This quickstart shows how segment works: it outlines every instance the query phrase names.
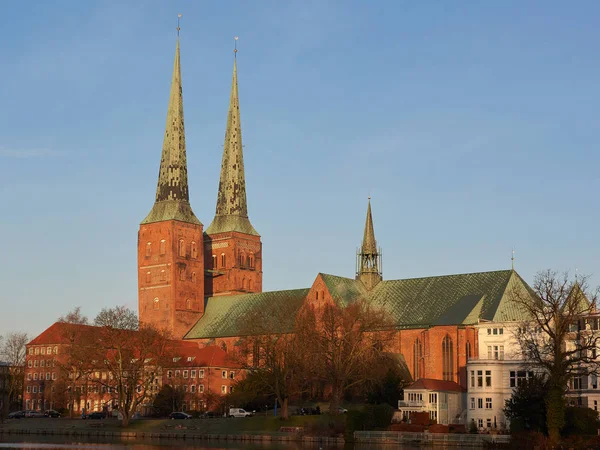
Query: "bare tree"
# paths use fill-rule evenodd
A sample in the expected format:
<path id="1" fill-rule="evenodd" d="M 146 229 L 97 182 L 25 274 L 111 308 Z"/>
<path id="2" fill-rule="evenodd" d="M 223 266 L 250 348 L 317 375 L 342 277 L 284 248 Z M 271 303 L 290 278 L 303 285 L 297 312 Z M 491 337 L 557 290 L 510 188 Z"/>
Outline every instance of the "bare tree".
<path id="1" fill-rule="evenodd" d="M 560 431 L 565 423 L 565 397 L 567 385 L 572 378 L 600 374 L 600 363 L 597 357 L 597 352 L 600 336 L 597 324 L 598 317 L 594 310 L 598 293 L 589 291 L 587 277 L 580 277 L 574 280 L 570 278 L 568 273 L 560 274 L 551 270 L 545 270 L 536 275 L 531 291 L 521 287 L 514 287 L 511 296 L 517 307 L 521 308 L 530 319 L 519 326 L 516 337 L 527 365 L 541 373 L 547 380 L 548 390 L 546 401 L 548 434 L 555 443 L 558 439 Z M 596 326 L 588 326 L 595 320 Z"/>
<path id="2" fill-rule="evenodd" d="M 247 373 L 246 383 L 251 383 L 254 391 L 263 393 L 267 395 L 274 395 L 281 406 L 281 417 L 286 421 L 289 417 L 288 405 L 290 398 L 302 392 L 304 372 L 304 347 L 295 333 L 273 333 L 273 323 L 279 324 L 288 322 L 288 318 L 281 316 L 289 313 L 285 311 L 262 310 L 254 313 L 247 317 L 246 323 L 248 324 L 242 334 L 246 335 L 242 340 L 238 360 Z"/>
<path id="3" fill-rule="evenodd" d="M 361 299 L 346 307 L 328 303 L 316 308 L 307 305 L 299 315 L 297 325 L 298 334 L 304 346 L 310 354 L 309 358 L 314 375 L 328 384 L 331 389 L 330 414 L 337 414 L 344 391 L 365 382 L 372 377 L 372 369 L 385 355 L 383 351 L 392 337 L 391 324 L 383 312 L 372 308 L 366 301 Z"/>
<path id="4" fill-rule="evenodd" d="M 76 306 L 70 311 L 66 314 L 58 318 L 58 322 L 68 323 L 82 325 L 88 325 L 88 318 L 81 313 L 81 306 Z"/>
<path id="5" fill-rule="evenodd" d="M 24 369 L 26 353 L 26 345 L 29 340 L 27 333 L 23 332 L 9 332 L 3 340 L 2 345 L 0 350 L 1 356 L 9 365 L 9 370 L 10 374 L 8 378 L 8 386 L 6 386 L 6 391 L 8 402 L 12 404 L 18 402 L 19 395 L 23 392 L 24 378 Z"/>
<path id="6" fill-rule="evenodd" d="M 94 320 L 94 326 L 105 327 L 103 326 L 114 328 L 128 330 L 138 330 L 138 318 L 135 312 L 124 306 L 118 306 L 114 308 L 103 308 Z"/>

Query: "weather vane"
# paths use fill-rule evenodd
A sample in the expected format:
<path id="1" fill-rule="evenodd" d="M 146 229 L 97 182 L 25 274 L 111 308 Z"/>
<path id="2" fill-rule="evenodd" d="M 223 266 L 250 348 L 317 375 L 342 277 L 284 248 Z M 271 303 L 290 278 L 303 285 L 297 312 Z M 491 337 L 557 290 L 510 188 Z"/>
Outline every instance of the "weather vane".
<path id="1" fill-rule="evenodd" d="M 182 14 L 178 14 L 177 27 L 177 35 L 179 38 L 180 28 L 180 20 L 182 16 Z"/>
<path id="2" fill-rule="evenodd" d="M 236 56 L 237 52 L 237 42 L 239 38 L 237 37 L 239 36 L 235 36 L 234 39 L 234 56 Z"/>

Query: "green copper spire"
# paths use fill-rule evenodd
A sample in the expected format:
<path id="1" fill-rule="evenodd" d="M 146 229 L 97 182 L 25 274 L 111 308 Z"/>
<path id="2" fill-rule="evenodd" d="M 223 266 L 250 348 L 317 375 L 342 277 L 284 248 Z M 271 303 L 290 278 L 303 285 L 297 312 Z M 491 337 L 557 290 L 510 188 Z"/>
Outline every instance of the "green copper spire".
<path id="1" fill-rule="evenodd" d="M 184 123 L 184 119 L 180 62 L 179 36 L 177 42 L 166 125 L 161 158 L 155 204 L 142 224 L 170 220 L 177 220 L 190 223 L 201 224 L 192 211 L 189 199 Z"/>
<path id="2" fill-rule="evenodd" d="M 361 280 L 367 289 L 371 289 L 382 280 L 381 269 L 381 257 L 380 252 L 377 247 L 374 230 L 371 208 L 370 197 L 369 197 L 366 221 L 365 226 L 364 235 L 361 247 L 357 255 L 357 279 Z"/>
<path id="3" fill-rule="evenodd" d="M 258 236 L 259 235 L 249 221 L 248 217 L 244 168 L 242 138 L 239 103 L 236 60 L 234 57 L 233 76 L 224 145 L 215 218 L 206 230 L 206 234 L 212 234 L 236 231 L 242 233 Z"/>

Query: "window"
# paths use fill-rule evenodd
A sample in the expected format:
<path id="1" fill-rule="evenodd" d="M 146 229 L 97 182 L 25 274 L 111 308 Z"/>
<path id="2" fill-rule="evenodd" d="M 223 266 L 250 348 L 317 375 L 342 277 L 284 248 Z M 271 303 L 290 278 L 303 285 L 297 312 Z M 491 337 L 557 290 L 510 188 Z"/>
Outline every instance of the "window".
<path id="1" fill-rule="evenodd" d="M 190 374 L 190 378 L 196 378 L 196 370 L 191 370 Z"/>
<path id="2" fill-rule="evenodd" d="M 179 279 L 182 281 L 186 280 L 185 279 L 185 267 L 180 267 L 179 270 Z"/>
<path id="3" fill-rule="evenodd" d="M 146 274 L 146 282 L 149 283 L 151 282 L 151 273 L 149 270 Z"/>
<path id="4" fill-rule="evenodd" d="M 224 268 L 226 267 L 226 257 L 225 253 L 222 253 L 221 256 L 221 267 Z"/>
<path id="5" fill-rule="evenodd" d="M 56 354 L 58 353 L 58 348 L 56 345 L 53 349 L 53 353 Z"/>
<path id="6" fill-rule="evenodd" d="M 598 379 L 597 375 L 593 374 L 591 376 L 591 383 L 592 389 L 597 389 L 598 385 Z"/>
<path id="7" fill-rule="evenodd" d="M 501 360 L 505 359 L 504 358 L 504 346 L 502 345 L 492 345 L 494 346 L 489 346 L 487 347 L 488 353 L 488 359 Z"/>
<path id="8" fill-rule="evenodd" d="M 188 378 L 188 370 L 183 370 L 183 378 Z"/>
<path id="9" fill-rule="evenodd" d="M 160 246 L 159 251 L 160 255 L 164 255 L 166 252 L 166 242 L 164 239 L 160 241 Z"/>
<path id="10" fill-rule="evenodd" d="M 27 393 L 31 393 L 31 386 L 27 386 Z"/>
<path id="11" fill-rule="evenodd" d="M 204 369 L 200 369 L 199 372 L 199 376 L 197 377 L 201 378 L 204 378 Z"/>
<path id="12" fill-rule="evenodd" d="M 413 347 L 413 366 L 414 380 L 421 378 L 420 370 L 422 354 L 422 344 L 419 338 L 416 338 Z"/>
<path id="13" fill-rule="evenodd" d="M 149 242 L 146 244 L 145 255 L 146 257 L 150 257 L 151 255 L 151 242 Z"/>
<path id="14" fill-rule="evenodd" d="M 485 401 L 486 409 L 492 409 L 492 398 L 486 398 Z"/>
<path id="15" fill-rule="evenodd" d="M 201 393 L 205 392 L 204 391 L 204 384 L 203 386 L 202 384 L 198 386 L 198 391 Z"/>
<path id="16" fill-rule="evenodd" d="M 443 371 L 443 380 L 454 380 L 453 351 L 453 345 L 452 340 L 449 335 L 446 335 L 442 342 L 442 349 Z"/>
<path id="17" fill-rule="evenodd" d="M 226 392 L 227 394 L 227 387 L 224 385 L 222 385 L 221 389 L 221 393 L 225 394 Z"/>
<path id="18" fill-rule="evenodd" d="M 51 376 L 52 380 L 56 380 L 56 373 L 54 372 L 53 371 Z"/>
<path id="19" fill-rule="evenodd" d="M 493 330 L 493 335 L 497 335 L 498 334 L 498 330 L 499 329 L 495 328 Z"/>
<path id="20" fill-rule="evenodd" d="M 191 385 L 190 388 L 191 393 L 195 393 L 196 391 L 196 385 Z"/>
<path id="21" fill-rule="evenodd" d="M 470 402 L 470 409 L 475 409 L 475 398 L 473 397 L 471 397 Z"/>
<path id="22" fill-rule="evenodd" d="M 33 355 L 34 353 L 34 352 L 33 348 L 29 348 L 29 355 Z"/>
<path id="23" fill-rule="evenodd" d="M 477 398 L 477 404 L 479 409 L 482 409 L 483 407 L 483 398 Z"/>
<path id="24" fill-rule="evenodd" d="M 509 375 L 509 379 L 510 387 L 514 387 L 519 386 L 523 383 L 528 379 L 533 378 L 534 374 L 532 371 L 527 372 L 525 371 L 510 371 Z"/>
<path id="25" fill-rule="evenodd" d="M 32 380 L 32 374 L 30 373 L 27 374 L 27 379 L 30 380 Z"/>
<path id="26" fill-rule="evenodd" d="M 166 272 L 163 268 L 163 270 L 161 270 L 160 275 L 160 280 L 162 281 L 166 281 Z"/>
<path id="27" fill-rule="evenodd" d="M 235 379 L 235 373 L 234 371 L 230 371 L 229 378 L 231 379 Z"/>
<path id="28" fill-rule="evenodd" d="M 158 298 L 154 298 L 153 303 L 153 308 L 154 310 L 158 310 L 159 308 L 159 300 Z"/>
<path id="29" fill-rule="evenodd" d="M 191 244 L 191 257 L 195 259 L 197 258 L 197 247 L 196 242 L 192 241 Z"/>
<path id="30" fill-rule="evenodd" d="M 41 360 L 40 363 L 40 367 L 45 367 L 45 360 Z"/>
<path id="31" fill-rule="evenodd" d="M 188 390 L 188 385 L 184 385 L 184 392 L 186 392 L 187 394 Z"/>
<path id="32" fill-rule="evenodd" d="M 596 411 L 598 411 L 598 401 L 596 400 L 594 400 L 593 405 L 593 409 Z"/>
<path id="33" fill-rule="evenodd" d="M 487 428 L 491 428 L 492 427 L 492 423 L 491 418 L 487 418 L 486 420 L 486 424 Z"/>
<path id="34" fill-rule="evenodd" d="M 175 370 L 175 377 L 180 377 L 180 373 L 181 374 L 180 370 Z"/>
<path id="35" fill-rule="evenodd" d="M 45 349 L 46 351 L 45 347 L 42 347 L 40 350 L 40 351 L 42 355 L 45 355 Z"/>
<path id="36" fill-rule="evenodd" d="M 167 377 L 168 379 L 172 378 L 173 374 L 173 373 L 170 369 L 167 373 Z"/>
<path id="37" fill-rule="evenodd" d="M 28 360 L 28 367 L 31 367 L 29 368 L 33 367 L 33 362 L 32 360 Z"/>
<path id="38" fill-rule="evenodd" d="M 487 330 L 487 334 L 490 335 L 491 335 L 491 330 L 489 327 Z"/>
<path id="39" fill-rule="evenodd" d="M 227 378 L 227 372 L 228 371 L 224 370 L 222 372 L 222 378 L 225 379 Z"/>
<path id="40" fill-rule="evenodd" d="M 178 249 L 178 253 L 180 257 L 185 257 L 185 243 L 183 239 L 181 239 L 179 240 Z"/>
<path id="41" fill-rule="evenodd" d="M 38 360 L 34 360 L 34 367 L 38 367 Z"/>
<path id="42" fill-rule="evenodd" d="M 468 340 L 466 343 L 466 356 L 467 360 L 470 360 L 472 355 L 471 354 L 471 344 Z"/>
<path id="43" fill-rule="evenodd" d="M 38 355 L 39 353 L 39 348 L 37 347 L 35 347 L 35 355 Z"/>
<path id="44" fill-rule="evenodd" d="M 483 387 L 483 371 L 479 370 L 477 372 L 477 387 Z"/>
<path id="45" fill-rule="evenodd" d="M 35 393 L 37 393 L 37 386 L 34 385 L 32 388 L 32 392 Z"/>
<path id="46" fill-rule="evenodd" d="M 249 267 L 253 269 L 255 267 L 254 262 L 254 255 L 252 254 L 248 257 L 249 259 Z"/>
<path id="47" fill-rule="evenodd" d="M 470 373 L 470 385 L 473 389 L 475 386 L 475 371 L 471 370 Z"/>
<path id="48" fill-rule="evenodd" d="M 194 272 L 192 272 L 191 278 L 193 283 L 196 283 L 197 279 L 195 270 Z"/>
<path id="49" fill-rule="evenodd" d="M 491 372 L 490 370 L 486 370 L 485 373 L 485 386 L 487 387 L 491 387 L 492 385 L 492 381 Z"/>
<path id="50" fill-rule="evenodd" d="M 227 352 L 228 348 L 226 343 L 224 342 L 222 342 L 221 345 L 221 349 L 225 352 Z"/>
<path id="51" fill-rule="evenodd" d="M 187 310 L 191 310 L 192 308 L 192 304 L 191 299 L 186 299 L 186 308 Z"/>
<path id="52" fill-rule="evenodd" d="M 433 404 L 437 404 L 437 393 L 430 393 L 429 396 L 429 403 Z"/>
<path id="53" fill-rule="evenodd" d="M 499 328 L 499 334 L 502 335 L 503 335 L 503 328 Z"/>
<path id="54" fill-rule="evenodd" d="M 47 377 L 45 377 L 47 381 L 49 381 L 51 376 L 49 371 L 48 373 L 47 371 L 46 376 Z"/>

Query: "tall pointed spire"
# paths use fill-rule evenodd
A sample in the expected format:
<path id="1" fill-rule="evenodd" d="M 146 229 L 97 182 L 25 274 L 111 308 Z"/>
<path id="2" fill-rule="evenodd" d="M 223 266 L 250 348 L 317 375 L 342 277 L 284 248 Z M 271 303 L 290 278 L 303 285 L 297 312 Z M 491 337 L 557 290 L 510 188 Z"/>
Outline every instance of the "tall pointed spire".
<path id="1" fill-rule="evenodd" d="M 369 198 L 363 240 L 359 251 L 357 255 L 357 279 L 361 280 L 369 290 L 382 280 L 381 267 L 381 253 L 378 249 L 375 237 L 371 208 L 370 197 Z"/>
<path id="2" fill-rule="evenodd" d="M 142 223 L 149 223 L 170 220 L 177 220 L 185 222 L 200 224 L 189 204 L 189 189 L 188 185 L 183 104 L 180 59 L 179 24 L 177 28 L 178 34 L 167 117 L 156 195 L 155 203 L 151 211 Z"/>
<path id="3" fill-rule="evenodd" d="M 232 83 L 224 144 L 215 218 L 206 230 L 206 234 L 212 234 L 235 231 L 256 236 L 259 235 L 249 221 L 247 207 L 242 138 L 238 90 L 236 55 L 237 47 L 234 51 L 234 59 Z"/>

